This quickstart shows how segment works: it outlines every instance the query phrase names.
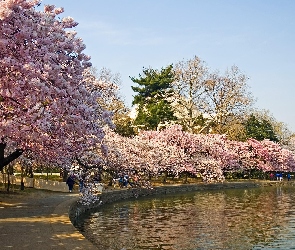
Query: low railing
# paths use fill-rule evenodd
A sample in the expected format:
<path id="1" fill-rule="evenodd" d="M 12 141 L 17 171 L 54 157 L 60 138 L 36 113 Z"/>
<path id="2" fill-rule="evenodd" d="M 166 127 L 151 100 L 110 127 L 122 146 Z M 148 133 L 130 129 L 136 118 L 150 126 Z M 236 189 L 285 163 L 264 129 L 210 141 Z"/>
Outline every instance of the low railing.
<path id="1" fill-rule="evenodd" d="M 41 179 L 37 179 L 33 178 L 23 177 L 23 181 L 25 187 L 40 189 L 44 189 L 53 191 L 68 192 L 69 190 L 67 185 L 65 182 L 53 181 Z M 9 175 L 9 178 L 7 175 L 1 174 L 0 175 L 0 183 L 8 183 L 8 179 L 9 179 L 11 184 L 14 185 L 21 185 L 21 182 L 22 178 L 19 176 Z"/>

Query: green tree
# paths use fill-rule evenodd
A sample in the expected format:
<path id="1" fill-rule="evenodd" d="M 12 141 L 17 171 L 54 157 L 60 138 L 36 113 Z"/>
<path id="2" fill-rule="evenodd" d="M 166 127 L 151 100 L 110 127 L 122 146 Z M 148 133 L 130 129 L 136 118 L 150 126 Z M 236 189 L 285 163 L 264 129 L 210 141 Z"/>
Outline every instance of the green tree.
<path id="1" fill-rule="evenodd" d="M 272 125 L 268 120 L 264 119 L 258 119 L 255 115 L 251 114 L 247 121 L 245 126 L 246 130 L 246 134 L 247 138 L 253 138 L 260 141 L 264 139 L 268 139 L 272 141 L 278 142 L 279 141 L 275 133 L 274 129 Z"/>
<path id="2" fill-rule="evenodd" d="M 285 123 L 279 121 L 271 114 L 269 110 L 258 110 L 254 112 L 253 111 L 254 116 L 260 120 L 266 120 L 271 124 L 275 134 L 281 145 L 288 145 L 292 135 L 292 133 L 289 129 Z"/>
<path id="3" fill-rule="evenodd" d="M 115 128 L 115 132 L 122 136 L 129 137 L 136 135 L 135 131 L 133 127 L 133 122 L 130 116 L 129 115 L 130 111 L 129 110 L 127 114 L 126 112 L 115 113 L 113 120 L 116 127 Z M 124 109 L 121 110 L 125 111 Z M 121 103 L 122 105 L 124 104 L 122 103 Z M 119 102 L 118 105 L 120 104 Z"/>
<path id="4" fill-rule="evenodd" d="M 172 85 L 174 78 L 172 70 L 172 65 L 170 65 L 165 68 L 162 68 L 161 71 L 149 68 L 147 69 L 143 69 L 143 75 L 139 74 L 139 78 L 132 77 L 131 80 L 140 86 L 132 86 L 132 90 L 137 93 L 134 98 L 132 105 L 136 105 L 137 115 L 134 121 L 134 125 L 142 127 L 148 130 L 153 130 L 158 128 L 159 124 L 165 124 L 170 122 L 176 120 L 173 110 L 171 106 L 171 97 L 173 92 Z"/>
<path id="5" fill-rule="evenodd" d="M 272 128 L 277 139 L 280 144 L 286 146 L 290 143 L 290 141 L 292 138 L 293 133 L 289 130 L 288 126 L 284 123 L 276 120 L 276 118 L 271 114 L 269 110 L 255 110 L 251 113 L 260 121 L 265 120 L 269 123 L 271 124 Z"/>

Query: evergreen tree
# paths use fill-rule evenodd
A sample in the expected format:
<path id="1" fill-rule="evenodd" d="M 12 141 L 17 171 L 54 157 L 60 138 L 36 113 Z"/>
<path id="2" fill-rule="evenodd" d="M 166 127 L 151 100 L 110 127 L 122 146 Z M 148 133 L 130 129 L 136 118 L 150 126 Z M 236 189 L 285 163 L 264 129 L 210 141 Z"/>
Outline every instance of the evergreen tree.
<path id="1" fill-rule="evenodd" d="M 261 141 L 265 139 L 269 139 L 269 140 L 277 142 L 279 141 L 274 131 L 274 129 L 272 125 L 268 120 L 264 119 L 258 120 L 252 113 L 247 121 L 245 126 L 246 130 L 246 134 L 247 138 L 253 138 L 258 140 Z"/>
<path id="2" fill-rule="evenodd" d="M 130 78 L 133 82 L 138 84 L 140 86 L 132 86 L 132 90 L 138 94 L 134 96 L 132 104 L 137 106 L 137 115 L 134 121 L 134 125 L 141 126 L 145 129 L 150 130 L 157 129 L 159 124 L 162 123 L 164 124 L 168 122 L 176 120 L 171 104 L 172 100 L 171 97 L 173 92 L 172 85 L 174 78 L 172 70 L 172 64 L 167 67 L 161 69 L 161 71 L 149 68 L 150 69 L 143 69 L 143 75 L 139 75 L 139 78 Z"/>

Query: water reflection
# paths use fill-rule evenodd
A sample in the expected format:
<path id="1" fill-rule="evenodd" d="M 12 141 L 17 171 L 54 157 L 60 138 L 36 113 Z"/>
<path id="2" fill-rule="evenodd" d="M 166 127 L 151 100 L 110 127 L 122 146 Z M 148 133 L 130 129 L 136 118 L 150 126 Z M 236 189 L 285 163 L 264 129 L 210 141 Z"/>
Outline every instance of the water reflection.
<path id="1" fill-rule="evenodd" d="M 167 195 L 159 197 L 146 199 L 141 198 L 134 201 L 127 201 L 105 206 L 85 220 L 84 224 L 80 226 L 86 237 L 96 244 L 99 249 L 108 249 L 112 250 L 125 249 L 135 250 L 146 249 L 150 250 L 159 249 L 167 250 L 226 249 L 295 249 L 295 216 L 294 201 L 295 188 L 290 186 L 250 189 L 238 189 L 219 191 L 207 191 L 174 195 Z"/>

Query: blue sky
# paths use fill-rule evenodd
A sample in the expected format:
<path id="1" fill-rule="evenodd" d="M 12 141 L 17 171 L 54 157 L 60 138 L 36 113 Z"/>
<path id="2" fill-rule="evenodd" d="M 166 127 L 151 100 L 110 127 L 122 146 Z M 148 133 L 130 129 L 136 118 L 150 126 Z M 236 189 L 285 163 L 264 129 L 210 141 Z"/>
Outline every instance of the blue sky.
<path id="1" fill-rule="evenodd" d="M 130 86 L 135 85 L 128 77 L 137 77 L 142 71 L 143 67 L 151 67 L 157 70 L 182 60 L 188 60 L 196 56 L 205 62 L 211 71 L 219 70 L 222 74 L 227 68 L 235 65 L 250 78 L 248 82 L 249 88 L 256 100 L 255 108 L 268 110 L 278 121 L 286 123 L 288 128 L 295 132 L 295 45 L 295 0 L 167 0 L 86 0 L 82 1 L 74 0 L 43 0 L 41 5 L 52 4 L 58 7 L 64 7 L 65 11 L 61 16 L 72 16 L 79 24 L 77 28 L 78 36 L 83 39 L 87 47 L 85 52 L 92 57 L 93 66 L 99 69 L 103 67 L 109 68 L 115 73 L 120 73 L 122 81 L 121 92 L 125 99 L 127 105 L 131 106 L 134 93 Z"/>

